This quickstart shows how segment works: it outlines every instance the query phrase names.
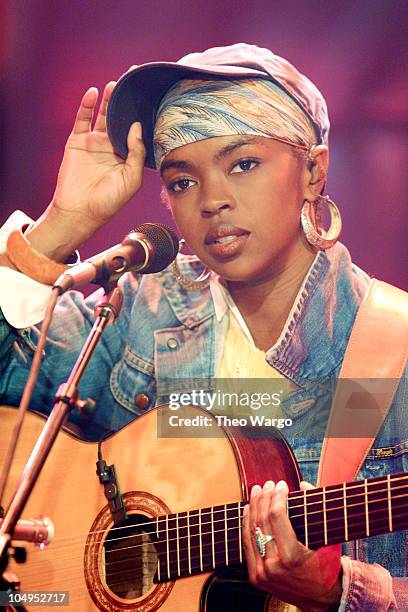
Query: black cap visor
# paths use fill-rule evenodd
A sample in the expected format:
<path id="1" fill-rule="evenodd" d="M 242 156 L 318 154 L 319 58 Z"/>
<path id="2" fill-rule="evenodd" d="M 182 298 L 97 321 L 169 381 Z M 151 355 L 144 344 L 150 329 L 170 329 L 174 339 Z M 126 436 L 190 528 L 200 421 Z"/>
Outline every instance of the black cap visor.
<path id="1" fill-rule="evenodd" d="M 143 140 L 147 151 L 145 166 L 151 168 L 156 169 L 153 147 L 153 135 L 156 113 L 161 100 L 167 91 L 179 80 L 189 78 L 210 79 L 227 77 L 238 78 L 264 77 L 275 80 L 264 71 L 238 66 L 212 66 L 211 69 L 199 68 L 172 63 L 161 62 L 145 64 L 125 74 L 118 82 L 111 96 L 107 111 L 107 128 L 109 137 L 116 151 L 121 157 L 126 158 L 128 153 L 127 138 L 130 127 L 136 120 L 142 123 Z"/>

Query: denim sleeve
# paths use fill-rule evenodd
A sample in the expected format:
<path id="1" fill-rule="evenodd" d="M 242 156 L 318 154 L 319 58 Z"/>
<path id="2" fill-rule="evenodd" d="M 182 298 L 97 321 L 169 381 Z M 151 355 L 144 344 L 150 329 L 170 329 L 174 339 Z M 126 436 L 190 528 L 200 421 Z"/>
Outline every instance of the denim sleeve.
<path id="1" fill-rule="evenodd" d="M 378 564 L 368 564 L 342 556 L 343 582 L 343 592 L 339 612 L 357 611 L 362 612 L 383 612 L 395 610 L 408 610 L 408 580 L 404 578 L 392 578 L 387 570 Z"/>
<path id="2" fill-rule="evenodd" d="M 32 399 L 30 409 L 45 414 L 50 412 L 55 394 L 59 386 L 66 381 L 90 331 L 94 322 L 94 308 L 103 293 L 101 289 L 85 299 L 80 292 L 70 291 L 61 297 L 55 310 L 53 320 L 49 331 L 39 378 Z M 112 429 L 111 423 L 118 421 L 131 420 L 130 414 L 118 420 L 118 412 L 123 412 L 123 407 L 117 403 L 111 392 L 110 377 L 113 366 L 121 359 L 126 341 L 129 320 L 135 292 L 138 286 L 137 281 L 132 275 L 124 275 L 122 284 L 124 296 L 122 309 L 118 318 L 104 330 L 102 337 L 79 385 L 79 391 L 82 399 L 90 397 L 96 401 L 96 409 L 90 417 L 73 412 L 69 419 L 78 428 L 85 439 L 96 440 L 105 432 Z M 39 329 L 35 327 L 24 330 L 14 330 L 0 315 L 0 403 L 18 406 L 31 364 L 33 349 L 38 337 Z"/>

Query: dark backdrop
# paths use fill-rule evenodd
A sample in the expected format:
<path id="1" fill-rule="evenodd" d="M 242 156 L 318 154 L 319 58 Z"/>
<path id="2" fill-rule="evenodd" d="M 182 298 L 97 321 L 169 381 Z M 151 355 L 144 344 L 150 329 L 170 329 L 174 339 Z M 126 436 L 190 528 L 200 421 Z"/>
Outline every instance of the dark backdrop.
<path id="1" fill-rule="evenodd" d="M 87 86 L 94 85 L 101 89 L 106 81 L 116 78 L 132 64 L 156 60 L 174 60 L 190 51 L 242 41 L 268 47 L 287 58 L 316 83 L 327 99 L 332 125 L 331 140 L 331 167 L 327 191 L 341 209 L 344 221 L 343 240 L 352 251 L 355 262 L 371 274 L 408 289 L 407 138 L 408 77 L 407 60 L 408 3 L 404 0 L 306 0 L 269 1 L 215 0 L 161 1 L 115 0 L 107 1 L 65 0 L 3 0 L 0 4 L 0 131 L 0 222 L 14 209 L 21 208 L 33 217 L 37 217 L 50 200 L 66 137 L 70 130 L 78 102 Z M 87 256 L 116 242 L 135 224 L 144 221 L 172 222 L 159 199 L 160 183 L 154 172 L 148 170 L 142 190 L 106 229 L 101 230 L 83 249 L 83 255 Z"/>

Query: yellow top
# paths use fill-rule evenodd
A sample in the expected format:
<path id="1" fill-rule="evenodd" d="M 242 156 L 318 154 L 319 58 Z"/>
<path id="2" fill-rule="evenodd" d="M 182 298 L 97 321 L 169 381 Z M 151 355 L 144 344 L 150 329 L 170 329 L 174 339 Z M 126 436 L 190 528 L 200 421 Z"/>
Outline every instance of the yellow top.
<path id="1" fill-rule="evenodd" d="M 256 347 L 248 331 L 237 318 L 230 308 L 226 314 L 228 318 L 228 328 L 225 340 L 224 348 L 217 372 L 218 385 L 223 394 L 221 398 L 226 398 L 224 402 L 218 401 L 217 412 L 233 417 L 263 416 L 268 419 L 278 419 L 284 416 L 280 407 L 281 399 L 288 391 L 290 382 L 267 362 L 265 358 L 265 352 Z M 263 424 L 271 426 L 269 422 Z M 279 426 L 275 422 L 273 426 Z"/>
<path id="2" fill-rule="evenodd" d="M 257 348 L 254 343 L 250 341 L 235 317 L 230 310 L 228 314 L 229 319 L 227 335 L 226 334 L 224 349 L 219 367 L 218 378 L 243 378 L 247 379 L 256 378 L 272 378 L 286 380 L 284 376 L 271 366 L 265 359 L 265 352 Z"/>

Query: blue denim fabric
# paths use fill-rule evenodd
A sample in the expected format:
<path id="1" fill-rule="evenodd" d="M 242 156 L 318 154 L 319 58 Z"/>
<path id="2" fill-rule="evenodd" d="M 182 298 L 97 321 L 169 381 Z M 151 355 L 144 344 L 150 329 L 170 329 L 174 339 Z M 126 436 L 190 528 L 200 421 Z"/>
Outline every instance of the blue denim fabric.
<path id="1" fill-rule="evenodd" d="M 217 322 L 209 288 L 201 292 L 187 292 L 178 286 L 169 270 L 160 273 L 137 279 L 130 274 L 123 277 L 121 283 L 124 293 L 123 309 L 118 320 L 107 329 L 80 386 L 81 397 L 91 396 L 97 401 L 97 410 L 90 420 L 76 416 L 72 419 L 88 439 L 98 439 L 104 430 L 119 429 L 143 412 L 134 402 L 141 392 L 149 397 L 149 407 L 167 402 L 170 392 L 191 391 L 192 380 L 207 380 L 210 388 L 223 349 L 226 321 Z M 293 450 L 305 480 L 315 483 L 321 447 L 332 398 L 327 392 L 327 384 L 335 385 L 357 310 L 368 286 L 369 276 L 353 265 L 346 247 L 338 244 L 327 252 L 320 252 L 316 258 L 278 344 L 267 352 L 267 361 L 292 382 L 294 390 L 286 397 L 281 406 L 285 415 L 293 421 L 292 427 L 284 431 Z M 32 405 L 35 410 L 47 413 L 53 395 L 61 382 L 65 381 L 93 322 L 93 311 L 99 292 L 84 300 L 81 294 L 70 291 L 60 300 L 50 332 L 46 355 Z M 408 401 L 408 377 L 407 372 L 380 432 L 361 469 L 360 478 L 368 478 L 408 470 L 408 421 L 403 414 Z M 407 533 L 402 532 L 360 541 L 344 547 L 344 552 L 361 561 L 383 564 L 396 578 L 406 576 L 408 568 Z M 28 370 L 20 351 L 1 360 L 0 402 L 17 405 Z M 201 264 L 193 257 L 180 256 L 179 265 L 184 274 L 193 278 L 201 272 Z M 5 348 L 15 337 L 3 321 L 0 325 L 0 337 L 4 338 L 0 354 L 8 353 Z M 400 581 L 395 588 L 403 602 L 407 595 L 408 585 Z M 35 340 L 36 330 L 31 330 L 25 339 Z"/>

